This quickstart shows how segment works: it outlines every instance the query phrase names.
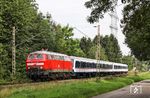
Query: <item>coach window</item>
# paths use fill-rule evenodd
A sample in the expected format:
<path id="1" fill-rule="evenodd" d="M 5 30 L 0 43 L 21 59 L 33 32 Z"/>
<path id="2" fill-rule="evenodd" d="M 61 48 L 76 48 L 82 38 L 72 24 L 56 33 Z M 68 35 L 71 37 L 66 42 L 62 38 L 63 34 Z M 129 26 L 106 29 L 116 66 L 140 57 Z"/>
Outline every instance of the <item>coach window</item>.
<path id="1" fill-rule="evenodd" d="M 88 68 L 91 68 L 91 63 L 88 63 Z"/>
<path id="2" fill-rule="evenodd" d="M 89 63 L 87 61 L 86 65 L 88 69 L 89 67 Z"/>
<path id="3" fill-rule="evenodd" d="M 105 64 L 102 64 L 102 68 L 106 67 L 105 66 Z"/>
<path id="4" fill-rule="evenodd" d="M 79 68 L 80 64 L 80 62 L 78 61 L 76 61 L 76 68 Z"/>
<path id="5" fill-rule="evenodd" d="M 84 63 L 84 68 L 86 68 L 87 67 L 87 63 L 85 61 Z"/>
<path id="6" fill-rule="evenodd" d="M 108 69 L 108 64 L 105 64 L 105 69 Z"/>
<path id="7" fill-rule="evenodd" d="M 88 62 L 84 62 L 86 63 L 86 68 L 88 68 L 89 64 Z"/>
<path id="8" fill-rule="evenodd" d="M 82 64 L 83 65 L 81 61 L 80 63 L 80 68 L 82 68 Z"/>
<path id="9" fill-rule="evenodd" d="M 79 68 L 82 68 L 82 62 L 80 60 L 79 64 Z"/>
<path id="10" fill-rule="evenodd" d="M 89 63 L 89 68 L 92 68 L 92 63 Z"/>
<path id="11" fill-rule="evenodd" d="M 95 68 L 94 63 L 92 63 L 92 68 Z"/>
<path id="12" fill-rule="evenodd" d="M 105 69 L 105 65 L 104 63 L 102 67 Z"/>
<path id="13" fill-rule="evenodd" d="M 102 64 L 100 63 L 99 62 L 100 66 L 99 64 L 100 68 L 102 68 Z"/>
<path id="14" fill-rule="evenodd" d="M 118 66 L 116 64 L 116 69 L 118 69 Z"/>
<path id="15" fill-rule="evenodd" d="M 110 69 L 110 65 L 108 63 L 107 65 L 107 69 Z"/>
<path id="16" fill-rule="evenodd" d="M 85 68 L 87 68 L 88 67 L 88 63 L 86 61 L 85 63 Z"/>
<path id="17" fill-rule="evenodd" d="M 79 62 L 82 64 L 80 64 L 80 68 L 83 68 L 83 62 Z"/>
<path id="18" fill-rule="evenodd" d="M 107 63 L 105 67 L 107 70 L 109 67 L 109 65 Z"/>
<path id="19" fill-rule="evenodd" d="M 93 68 L 95 68 L 95 64 L 93 63 L 92 62 Z"/>
<path id="20" fill-rule="evenodd" d="M 96 68 L 96 63 L 93 63 L 93 67 Z"/>
<path id="21" fill-rule="evenodd" d="M 86 64 L 87 63 L 83 62 L 83 68 L 86 68 Z"/>
<path id="22" fill-rule="evenodd" d="M 93 68 L 93 64 L 91 62 L 90 64 L 90 68 Z"/>
<path id="23" fill-rule="evenodd" d="M 82 68 L 85 68 L 85 62 L 82 62 Z"/>
<path id="24" fill-rule="evenodd" d="M 110 69 L 112 69 L 112 65 L 110 65 Z"/>
<path id="25" fill-rule="evenodd" d="M 103 68 L 103 64 L 100 63 L 100 68 Z"/>
<path id="26" fill-rule="evenodd" d="M 110 66 L 109 63 L 107 69 L 110 69 Z"/>
<path id="27" fill-rule="evenodd" d="M 84 68 L 87 68 L 87 62 L 84 62 Z"/>

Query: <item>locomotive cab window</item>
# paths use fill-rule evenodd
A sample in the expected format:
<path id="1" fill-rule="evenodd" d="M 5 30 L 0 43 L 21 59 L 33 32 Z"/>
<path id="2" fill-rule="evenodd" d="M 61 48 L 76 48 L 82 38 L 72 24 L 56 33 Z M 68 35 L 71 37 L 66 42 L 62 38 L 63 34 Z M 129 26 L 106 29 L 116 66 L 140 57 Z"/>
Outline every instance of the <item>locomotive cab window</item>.
<path id="1" fill-rule="evenodd" d="M 43 55 L 41 54 L 37 54 L 36 57 L 38 59 L 43 59 Z"/>

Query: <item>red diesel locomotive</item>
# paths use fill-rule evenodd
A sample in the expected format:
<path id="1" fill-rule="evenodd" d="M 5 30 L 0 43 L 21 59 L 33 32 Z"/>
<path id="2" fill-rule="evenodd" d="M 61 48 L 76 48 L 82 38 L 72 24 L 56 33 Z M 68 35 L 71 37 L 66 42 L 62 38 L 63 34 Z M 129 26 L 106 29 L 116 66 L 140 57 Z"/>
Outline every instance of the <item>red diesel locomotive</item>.
<path id="1" fill-rule="evenodd" d="M 57 77 L 68 77 L 66 76 L 70 77 L 72 70 L 72 62 L 69 56 L 68 56 L 64 54 L 57 53 L 45 51 L 35 51 L 37 52 L 33 52 L 28 55 L 26 62 L 26 69 L 28 77 L 32 78 L 33 79 L 41 78 L 46 77 L 52 77 L 50 78 Z"/>

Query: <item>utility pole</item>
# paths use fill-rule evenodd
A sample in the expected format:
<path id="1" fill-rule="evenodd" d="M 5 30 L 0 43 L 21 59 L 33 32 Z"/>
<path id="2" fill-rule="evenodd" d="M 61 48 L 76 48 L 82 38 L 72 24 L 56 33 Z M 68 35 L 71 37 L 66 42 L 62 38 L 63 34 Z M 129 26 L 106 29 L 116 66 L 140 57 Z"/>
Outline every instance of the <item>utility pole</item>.
<path id="1" fill-rule="evenodd" d="M 99 65 L 100 61 L 100 25 L 98 23 L 98 26 L 93 26 L 96 27 L 97 27 L 97 34 L 98 32 L 97 39 L 97 48 L 96 55 L 97 64 L 98 74 L 97 75 L 100 79 L 100 63 Z"/>
<path id="2" fill-rule="evenodd" d="M 15 77 L 16 69 L 16 51 L 15 40 L 15 36 L 16 30 L 14 25 L 12 33 L 12 73 L 13 79 Z"/>

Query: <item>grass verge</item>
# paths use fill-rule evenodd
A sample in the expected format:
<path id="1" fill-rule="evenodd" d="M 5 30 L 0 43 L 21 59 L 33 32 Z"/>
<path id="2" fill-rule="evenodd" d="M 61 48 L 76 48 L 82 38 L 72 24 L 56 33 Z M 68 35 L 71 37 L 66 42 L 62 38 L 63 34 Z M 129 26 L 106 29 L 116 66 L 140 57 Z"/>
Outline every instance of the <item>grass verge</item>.
<path id="1" fill-rule="evenodd" d="M 118 89 L 125 86 L 134 83 L 132 82 L 136 82 L 147 79 L 150 79 L 150 73 L 146 72 L 147 73 L 141 73 L 137 76 L 129 75 L 130 76 L 121 77 L 117 77 L 105 80 L 103 79 L 99 81 L 95 81 L 95 79 L 80 80 L 68 82 L 56 83 L 53 82 L 36 85 L 32 85 L 32 86 L 29 85 L 22 87 L 7 88 L 0 90 L 0 98 L 87 98 L 100 94 L 108 92 L 113 90 Z"/>

